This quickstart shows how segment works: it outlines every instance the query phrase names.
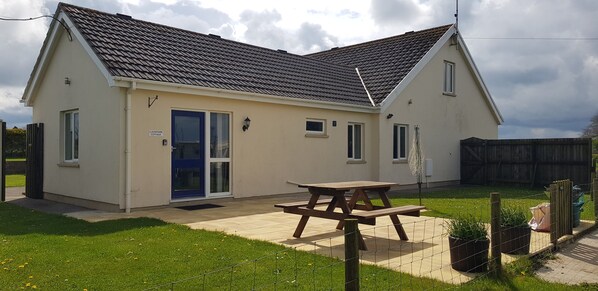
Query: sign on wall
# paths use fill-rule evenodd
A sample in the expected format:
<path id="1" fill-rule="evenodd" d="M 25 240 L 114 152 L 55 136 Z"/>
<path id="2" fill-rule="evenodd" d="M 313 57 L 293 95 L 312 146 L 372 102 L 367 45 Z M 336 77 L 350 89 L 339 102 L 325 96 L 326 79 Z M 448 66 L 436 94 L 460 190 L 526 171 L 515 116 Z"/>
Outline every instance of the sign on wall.
<path id="1" fill-rule="evenodd" d="M 149 136 L 154 137 L 162 137 L 164 134 L 162 130 L 149 130 Z"/>

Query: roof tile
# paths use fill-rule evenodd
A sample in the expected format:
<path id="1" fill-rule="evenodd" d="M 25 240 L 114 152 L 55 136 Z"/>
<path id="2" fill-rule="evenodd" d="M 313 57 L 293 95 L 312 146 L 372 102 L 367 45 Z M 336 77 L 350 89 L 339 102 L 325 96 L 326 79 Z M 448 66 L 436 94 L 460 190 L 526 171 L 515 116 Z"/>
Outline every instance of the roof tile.
<path id="1" fill-rule="evenodd" d="M 354 67 L 359 67 L 361 75 L 376 104 L 381 102 L 450 27 L 445 26 L 304 56 L 290 54 L 198 33 L 133 19 L 124 19 L 113 14 L 61 3 L 58 8 L 66 13 L 112 75 L 126 77 L 271 95 L 292 98 L 356 105 L 372 106 Z"/>

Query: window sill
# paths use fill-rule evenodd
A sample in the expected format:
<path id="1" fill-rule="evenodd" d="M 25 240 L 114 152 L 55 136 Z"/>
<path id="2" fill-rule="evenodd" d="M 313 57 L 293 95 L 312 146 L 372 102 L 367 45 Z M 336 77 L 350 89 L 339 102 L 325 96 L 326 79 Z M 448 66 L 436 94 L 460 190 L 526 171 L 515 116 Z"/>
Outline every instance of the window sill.
<path id="1" fill-rule="evenodd" d="M 62 162 L 57 164 L 58 167 L 75 168 L 79 168 L 80 166 L 78 162 Z"/>
<path id="2" fill-rule="evenodd" d="M 328 138 L 329 136 L 325 134 L 322 134 L 309 133 L 305 134 L 305 137 L 312 138 Z"/>
<path id="3" fill-rule="evenodd" d="M 364 160 L 349 160 L 348 159 L 347 164 L 365 164 L 368 163 Z"/>
<path id="4" fill-rule="evenodd" d="M 446 96 L 456 97 L 457 95 L 455 93 L 443 92 L 442 94 Z"/>
<path id="5" fill-rule="evenodd" d="M 408 162 L 408 160 L 406 159 L 403 159 L 399 160 L 393 160 L 392 163 L 395 164 L 407 164 Z"/>

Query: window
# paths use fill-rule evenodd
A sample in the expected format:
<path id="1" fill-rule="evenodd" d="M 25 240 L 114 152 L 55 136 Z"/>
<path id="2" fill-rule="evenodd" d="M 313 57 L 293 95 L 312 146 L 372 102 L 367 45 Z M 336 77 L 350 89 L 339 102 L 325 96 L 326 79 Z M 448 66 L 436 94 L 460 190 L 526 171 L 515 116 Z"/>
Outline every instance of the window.
<path id="1" fill-rule="evenodd" d="M 79 147 L 79 111 L 69 111 L 64 113 L 64 162 L 74 162 L 78 161 Z"/>
<path id="2" fill-rule="evenodd" d="M 210 142 L 209 171 L 210 175 L 209 177 L 210 193 L 230 193 L 230 164 L 231 160 L 230 153 L 230 115 L 226 113 L 218 113 L 212 112 L 210 115 Z"/>
<path id="3" fill-rule="evenodd" d="M 353 160 L 362 160 L 363 138 L 363 124 L 350 123 L 348 126 L 348 159 Z"/>
<path id="4" fill-rule="evenodd" d="M 443 91 L 445 94 L 449 94 L 454 95 L 455 93 L 455 64 L 450 62 L 445 61 L 444 74 L 444 84 Z"/>
<path id="5" fill-rule="evenodd" d="M 313 119 L 307 119 L 306 122 L 306 134 L 311 135 L 325 135 L 326 131 L 325 124 L 326 124 L 325 120 Z"/>
<path id="6" fill-rule="evenodd" d="M 408 153 L 408 125 L 395 124 L 393 128 L 393 160 L 406 160 Z"/>

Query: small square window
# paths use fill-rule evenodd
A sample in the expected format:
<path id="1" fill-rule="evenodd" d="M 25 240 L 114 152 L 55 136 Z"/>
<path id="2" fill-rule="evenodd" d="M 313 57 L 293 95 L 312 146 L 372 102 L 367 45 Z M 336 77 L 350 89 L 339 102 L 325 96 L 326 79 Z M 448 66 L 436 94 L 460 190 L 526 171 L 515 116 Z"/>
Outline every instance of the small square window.
<path id="1" fill-rule="evenodd" d="M 325 135 L 326 133 L 326 122 L 325 120 L 313 119 L 307 119 L 306 122 L 306 133 L 312 135 Z"/>
<path id="2" fill-rule="evenodd" d="M 446 94 L 454 95 L 455 93 L 455 64 L 451 62 L 445 61 L 444 66 L 444 81 L 443 92 Z"/>

